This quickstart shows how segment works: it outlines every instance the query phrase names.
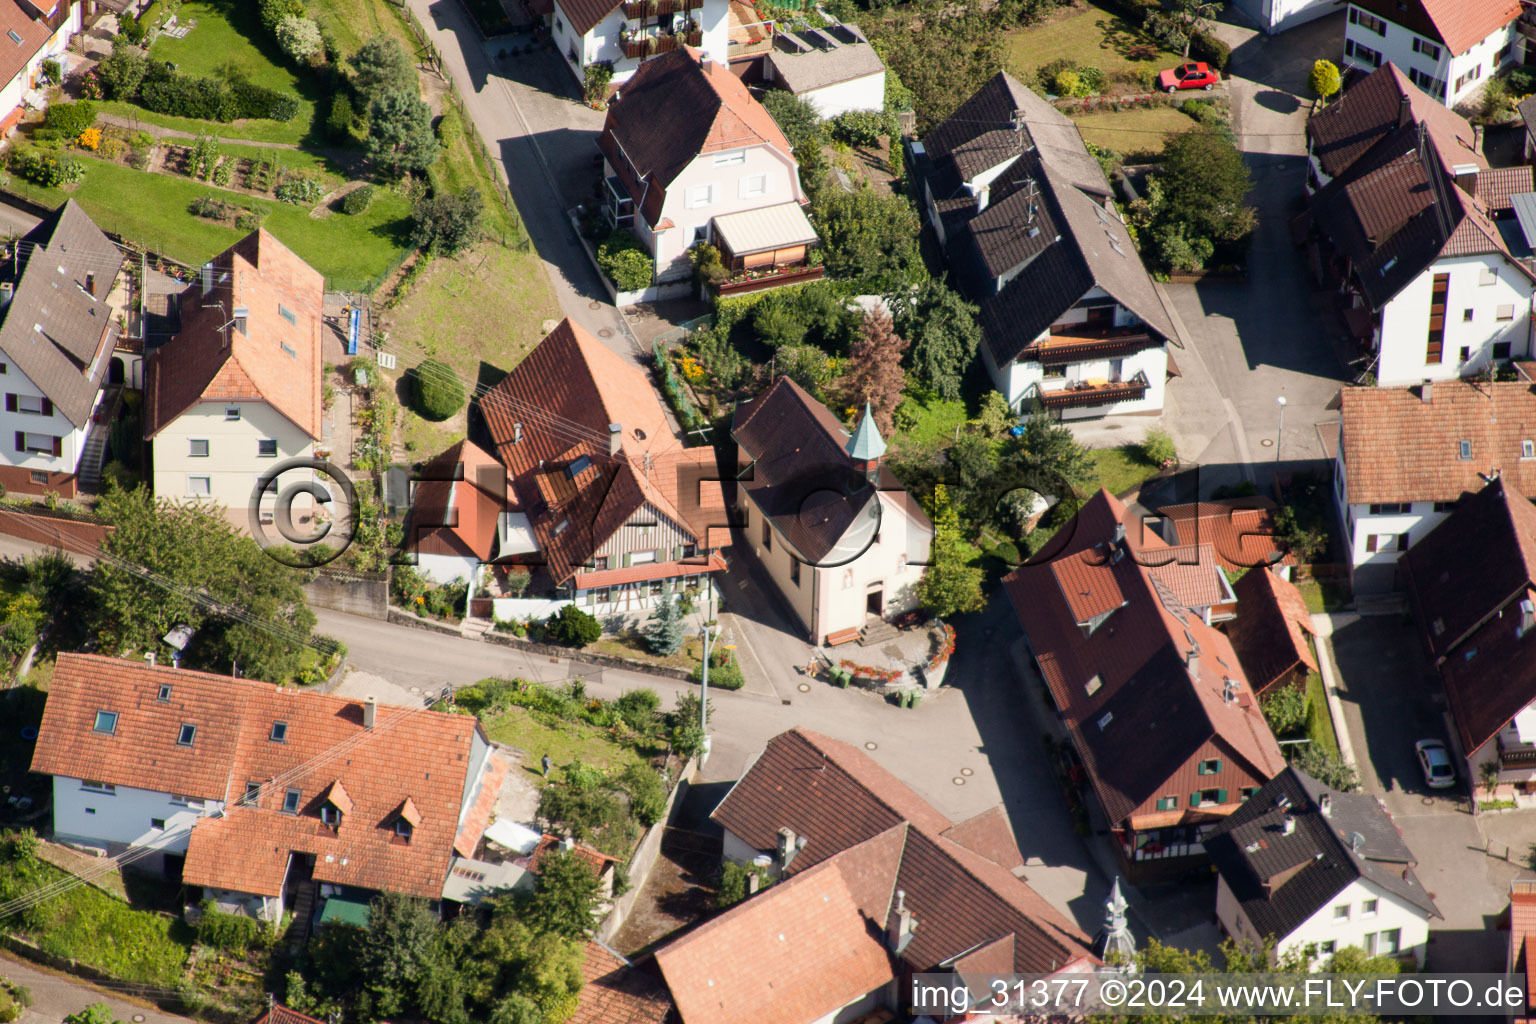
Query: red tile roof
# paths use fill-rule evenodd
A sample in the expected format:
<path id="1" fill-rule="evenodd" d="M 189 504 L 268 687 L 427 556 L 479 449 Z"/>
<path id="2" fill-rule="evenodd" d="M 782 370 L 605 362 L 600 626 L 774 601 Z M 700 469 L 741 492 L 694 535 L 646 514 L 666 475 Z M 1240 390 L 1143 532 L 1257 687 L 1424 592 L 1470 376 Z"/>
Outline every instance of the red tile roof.
<path id="1" fill-rule="evenodd" d="M 642 564 L 605 570 L 575 573 L 575 586 L 581 589 L 615 586 L 646 580 L 669 579 L 714 572 L 723 572 L 727 568 L 723 556 L 718 553 L 712 553 L 707 557 L 692 560 Z"/>
<path id="2" fill-rule="evenodd" d="M 157 667 L 102 656 L 67 653 L 59 655 L 32 763 L 33 771 L 221 801 L 225 816 L 200 818 L 192 829 L 184 872 L 187 883 L 264 895 L 279 894 L 291 852 L 315 854 L 314 878 L 324 882 L 440 899 L 462 808 L 476 784 L 492 789 L 495 775 L 469 777 L 478 726 L 471 717 L 381 705 L 373 732 L 363 729 L 363 705 L 356 701 L 206 673 Z M 317 817 L 323 791 L 340 789 L 353 809 L 333 828 Z M 395 835 L 395 820 L 408 798 L 421 815 L 409 841 Z M 107 736 L 92 730 L 98 709 L 117 712 L 116 733 Z M 288 787 L 300 789 L 300 814 L 281 813 Z M 248 783 L 264 784 L 258 803 L 246 806 L 241 799 Z M 183 748 L 176 743 L 181 724 L 196 725 L 193 745 Z M 287 723 L 283 742 L 269 739 L 274 722 Z M 167 701 L 158 700 L 161 685 L 170 685 Z"/>
<path id="3" fill-rule="evenodd" d="M 1345 388 L 1341 393 L 1341 442 L 1345 473 L 1346 501 L 1350 504 L 1458 500 L 1465 492 L 1481 490 L 1485 474 L 1500 472 L 1524 494 L 1536 494 L 1536 460 L 1522 459 L 1522 441 L 1536 440 L 1536 387 L 1525 381 L 1491 383 L 1457 380 L 1434 382 L 1429 403 L 1422 401 L 1420 387 Z M 1471 458 L 1460 458 L 1460 442 L 1470 441 Z"/>
<path id="4" fill-rule="evenodd" d="M 269 1011 L 256 1020 L 253 1024 L 325 1024 L 325 1022 L 293 1010 L 280 1004 L 274 1004 Z"/>
<path id="5" fill-rule="evenodd" d="M 940 833 L 943 837 L 1010 870 L 1024 866 L 1024 858 L 1019 850 L 1010 824 L 1002 807 L 997 805 Z"/>
<path id="6" fill-rule="evenodd" d="M 145 383 L 145 435 L 150 438 L 199 401 L 264 400 L 315 440 L 321 439 L 322 316 L 324 278 L 263 228 L 257 230 L 211 260 L 211 288 L 205 292 L 200 281 L 194 282 L 181 295 L 181 329 L 172 340 L 147 357 Z M 245 331 L 227 325 L 239 307 L 248 309 Z M 292 314 L 296 322 L 290 323 L 281 311 Z"/>
<path id="7" fill-rule="evenodd" d="M 655 974 L 630 962 L 609 948 L 595 941 L 588 941 L 583 964 L 583 982 L 576 1009 L 566 1024 L 663 1024 L 673 1009 L 673 1002 L 665 986 Z"/>
<path id="8" fill-rule="evenodd" d="M 1452 55 L 1461 55 L 1519 16 L 1521 8 L 1520 0 L 1354 0 L 1357 5 L 1409 30 L 1444 43 Z"/>
<path id="9" fill-rule="evenodd" d="M 700 50 L 686 47 L 642 62 L 609 106 L 599 146 L 650 225 L 658 226 L 667 190 L 679 174 L 699 155 L 767 145 L 792 162 L 790 145 L 767 109 L 754 99 L 744 83 L 724 65 L 704 58 Z"/>
<path id="10" fill-rule="evenodd" d="M 1266 564 L 1294 565 L 1298 559 L 1289 550 L 1276 562 L 1270 561 L 1278 546 L 1272 541 L 1274 503 L 1270 498 L 1256 497 L 1167 506 L 1158 511 L 1175 526 L 1177 540 L 1180 545 L 1209 544 L 1223 568 L 1231 573 Z"/>
<path id="11" fill-rule="evenodd" d="M 1238 599 L 1236 618 L 1224 626 L 1255 694 L 1263 695 L 1278 682 L 1289 679 L 1298 665 L 1316 673 L 1318 668 L 1307 641 L 1307 635 L 1313 632 L 1310 616 L 1302 596 L 1295 586 L 1267 569 L 1254 569 L 1245 573 L 1233 587 Z"/>
<path id="12" fill-rule="evenodd" d="M 721 493 L 702 484 L 720 479 L 711 447 L 684 449 L 672 432 L 656 395 L 644 373 L 566 318 L 511 373 L 479 400 L 497 455 L 512 477 L 516 505 L 526 512 L 549 571 L 558 585 L 567 582 L 619 528 L 646 507 L 701 543 L 708 527 L 725 522 L 724 504 L 711 504 Z M 620 424 L 617 453 L 610 455 L 609 424 Z"/>
<path id="13" fill-rule="evenodd" d="M 1536 882 L 1529 879 L 1516 879 L 1511 882 L 1510 903 L 1510 923 L 1506 974 L 1524 974 L 1527 982 L 1525 1013 L 1517 1015 L 1517 1019 L 1527 1016 L 1536 1006 L 1536 953 L 1536 913 Z"/>
<path id="14" fill-rule="evenodd" d="M 1285 765 L 1229 640 L 1181 604 L 1170 587 L 1139 562 L 1161 560 L 1172 549 L 1155 534 L 1144 530 L 1118 499 L 1102 490 L 1084 505 L 1072 523 L 1058 532 L 1048 560 L 1020 567 L 1006 577 L 1005 586 L 1053 697 L 1070 730 L 1110 821 L 1119 822 L 1159 791 L 1208 742 L 1219 737 L 1255 778 L 1269 779 Z M 1068 571 L 1077 587 L 1100 593 L 1113 587 L 1127 602 L 1087 632 L 1057 581 Z M 1124 528 L 1125 557 L 1116 557 L 1111 546 L 1120 527 Z M 1228 678 L 1236 685 L 1237 701 L 1224 700 Z M 1143 742 L 1149 730 L 1159 729 L 1157 743 Z M 1198 650 L 1192 676 L 1187 656 Z"/>
<path id="15" fill-rule="evenodd" d="M 545 833 L 532 851 L 524 857 L 518 859 L 518 863 L 537 874 L 545 856 L 562 845 L 563 841 L 560 837 Z M 611 863 L 621 863 L 623 859 L 606 854 L 582 843 L 573 843 L 572 852 L 591 867 L 595 873 L 600 874 Z"/>
<path id="16" fill-rule="evenodd" d="M 0 34 L 15 32 L 21 39 L 13 43 L 7 36 L 7 44 L 0 52 L 0 85 L 8 84 L 27 67 L 30 62 L 45 46 L 53 33 L 46 21 L 36 16 L 17 0 L 0 0 Z"/>
<path id="17" fill-rule="evenodd" d="M 482 561 L 490 561 L 496 549 L 500 514 L 507 509 L 511 489 L 505 468 L 481 448 L 468 440 L 463 440 L 447 449 L 424 467 L 412 507 L 413 539 L 417 552 L 424 554 L 472 555 Z"/>

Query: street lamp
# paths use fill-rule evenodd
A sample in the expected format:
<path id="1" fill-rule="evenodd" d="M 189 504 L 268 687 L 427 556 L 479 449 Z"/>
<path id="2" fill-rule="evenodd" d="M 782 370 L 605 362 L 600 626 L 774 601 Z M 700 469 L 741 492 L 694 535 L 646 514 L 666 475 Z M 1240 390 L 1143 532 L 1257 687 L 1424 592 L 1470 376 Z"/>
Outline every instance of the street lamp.
<path id="1" fill-rule="evenodd" d="M 1281 446 L 1281 439 L 1283 435 L 1283 427 L 1284 413 L 1287 403 L 1287 399 L 1283 395 L 1277 397 L 1277 403 L 1279 407 L 1279 424 L 1277 430 L 1276 445 L 1276 462 L 1280 462 Z"/>
<path id="2" fill-rule="evenodd" d="M 706 761 L 710 748 L 710 739 L 708 733 L 708 706 L 707 702 L 711 648 L 712 641 L 718 639 L 719 627 L 706 624 L 701 631 L 702 645 L 702 663 L 700 717 L 700 728 L 703 735 L 700 753 L 700 766 Z"/>

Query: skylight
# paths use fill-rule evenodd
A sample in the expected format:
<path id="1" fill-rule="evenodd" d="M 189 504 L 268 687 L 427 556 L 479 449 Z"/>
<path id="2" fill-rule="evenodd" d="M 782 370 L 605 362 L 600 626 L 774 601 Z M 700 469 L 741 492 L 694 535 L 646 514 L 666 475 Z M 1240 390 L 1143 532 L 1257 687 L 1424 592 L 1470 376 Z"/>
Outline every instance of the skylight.
<path id="1" fill-rule="evenodd" d="M 182 724 L 179 731 L 177 741 L 178 745 L 185 746 L 192 746 L 194 742 L 197 728 L 194 724 Z"/>
<path id="2" fill-rule="evenodd" d="M 277 721 L 272 724 L 270 735 L 270 740 L 274 742 L 285 742 L 286 736 L 287 726 L 286 722 Z"/>
<path id="3" fill-rule="evenodd" d="M 115 729 L 118 719 L 118 713 L 104 710 L 97 710 L 94 726 L 94 731 L 101 733 L 115 733 Z"/>
<path id="4" fill-rule="evenodd" d="M 12 41 L 19 46 L 24 42 L 22 38 L 15 30 L 11 29 L 7 30 L 7 34 Z"/>

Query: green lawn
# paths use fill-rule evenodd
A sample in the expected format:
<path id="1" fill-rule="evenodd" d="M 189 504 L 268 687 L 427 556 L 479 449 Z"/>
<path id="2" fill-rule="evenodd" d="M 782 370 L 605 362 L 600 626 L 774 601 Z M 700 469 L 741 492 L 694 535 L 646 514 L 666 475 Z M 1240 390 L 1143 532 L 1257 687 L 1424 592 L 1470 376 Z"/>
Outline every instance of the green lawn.
<path id="1" fill-rule="evenodd" d="M 1125 445 L 1115 448 L 1093 449 L 1092 453 L 1097 467 L 1097 480 L 1091 485 L 1095 490 L 1088 493 L 1089 498 L 1099 486 L 1117 496 L 1136 487 L 1158 472 L 1158 468 L 1146 460 L 1139 445 Z"/>
<path id="2" fill-rule="evenodd" d="M 1007 33 L 1010 64 L 1015 72 L 1029 74 L 1024 84 L 1034 87 L 1033 72 L 1041 66 L 1059 58 L 1067 58 L 1100 68 L 1110 75 L 1132 76 L 1145 69 L 1156 71 L 1172 66 L 1182 59 L 1180 55 L 1162 49 L 1144 33 L 1120 16 L 1089 1 L 1084 6 L 1067 9 L 1043 23 Z"/>
<path id="3" fill-rule="evenodd" d="M 1168 134 L 1190 131 L 1197 123 L 1174 107 L 1162 105 L 1136 109 L 1075 115 L 1074 119 L 1085 141 L 1111 150 L 1134 162 L 1154 158 L 1161 152 Z"/>
<path id="4" fill-rule="evenodd" d="M 917 423 L 910 429 L 893 434 L 891 441 L 892 446 L 908 446 L 919 449 L 940 440 L 953 438 L 957 427 L 966 422 L 967 418 L 965 402 L 958 400 L 946 400 L 936 397 L 921 398 L 910 394 L 901 405 L 904 410 L 915 413 L 918 417 Z"/>
<path id="5" fill-rule="evenodd" d="M 603 729 L 583 722 L 560 720 L 552 726 L 531 712 L 517 706 L 504 712 L 483 718 L 482 722 L 491 740 L 507 744 L 524 752 L 524 770 L 536 770 L 543 756 L 549 755 L 557 768 L 578 759 L 588 765 L 604 769 L 621 769 L 631 764 L 641 764 L 640 756 L 632 749 L 613 742 Z"/>
<path id="6" fill-rule="evenodd" d="M 1351 600 L 1351 593 L 1347 583 L 1342 580 L 1329 580 L 1304 579 L 1295 581 L 1295 585 L 1302 595 L 1309 612 L 1315 613 L 1336 611 L 1345 608 Z"/>
<path id="7" fill-rule="evenodd" d="M 687 669 L 699 667 L 702 642 L 696 637 L 687 639 L 682 648 L 668 656 L 661 656 L 650 652 L 643 636 L 637 632 L 631 632 L 615 637 L 604 637 L 586 648 L 588 652 L 640 660 L 655 664 Z"/>
<path id="8" fill-rule="evenodd" d="M 1306 725 L 1308 738 L 1332 758 L 1337 759 L 1341 756 L 1328 707 L 1326 694 L 1322 677 L 1316 672 L 1308 674 L 1306 689 L 1308 712 Z"/>
<path id="9" fill-rule="evenodd" d="M 61 189 L 43 189 L 13 178 L 12 188 L 31 200 L 55 207 L 72 195 L 101 227 L 178 261 L 194 265 L 202 263 L 243 236 L 243 232 L 193 216 L 187 209 L 194 198 L 214 192 L 244 205 L 254 204 L 269 211 L 263 226 L 328 278 L 369 279 L 386 270 L 407 245 L 409 230 L 409 203 L 391 189 L 380 189 L 368 212 L 353 217 L 336 212 L 322 218 L 310 217 L 309 208 L 225 192 L 181 176 L 140 172 L 127 166 L 81 156 L 88 169 L 85 181 L 71 192 Z"/>
<path id="10" fill-rule="evenodd" d="M 380 0 L 309 0 L 307 6 L 309 13 L 337 42 L 342 52 L 349 55 L 368 39 L 380 34 L 392 36 L 400 41 L 409 53 L 416 53 L 419 45 L 393 6 Z"/>

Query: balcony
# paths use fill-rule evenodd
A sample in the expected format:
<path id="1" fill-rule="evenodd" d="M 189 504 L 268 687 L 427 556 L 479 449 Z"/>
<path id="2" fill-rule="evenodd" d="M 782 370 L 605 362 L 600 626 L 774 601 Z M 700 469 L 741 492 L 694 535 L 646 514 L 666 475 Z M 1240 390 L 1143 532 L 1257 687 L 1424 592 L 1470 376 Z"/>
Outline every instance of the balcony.
<path id="1" fill-rule="evenodd" d="M 1518 32 L 1527 39 L 1536 40 L 1536 13 L 1527 8 L 1516 21 L 1515 26 Z"/>
<path id="2" fill-rule="evenodd" d="M 624 33 L 620 39 L 626 59 L 641 59 L 670 52 L 682 46 L 700 46 L 702 41 L 702 31 L 696 27 L 687 27 L 671 32 Z"/>
<path id="3" fill-rule="evenodd" d="M 1144 326 L 1095 328 L 1079 324 L 1054 326 L 1046 337 L 1027 346 L 1018 357 L 1019 361 L 1039 362 L 1044 365 L 1057 366 L 1093 359 L 1119 358 L 1156 345 L 1158 341 Z"/>
<path id="4" fill-rule="evenodd" d="M 636 21 L 643 21 L 677 13 L 701 9 L 703 5 L 703 0 L 631 0 L 622 4 L 623 12 L 626 18 Z"/>
<path id="5" fill-rule="evenodd" d="M 1500 769 L 1525 769 L 1536 767 L 1536 747 L 1511 749 L 1504 749 L 1502 738 L 1500 742 L 1499 761 Z"/>
<path id="6" fill-rule="evenodd" d="M 1038 395 L 1043 407 L 1048 410 L 1057 410 L 1104 405 L 1143 398 L 1149 386 L 1145 373 L 1139 371 L 1134 378 L 1124 381 L 1112 381 L 1096 379 L 1073 382 L 1055 390 L 1039 390 Z"/>

